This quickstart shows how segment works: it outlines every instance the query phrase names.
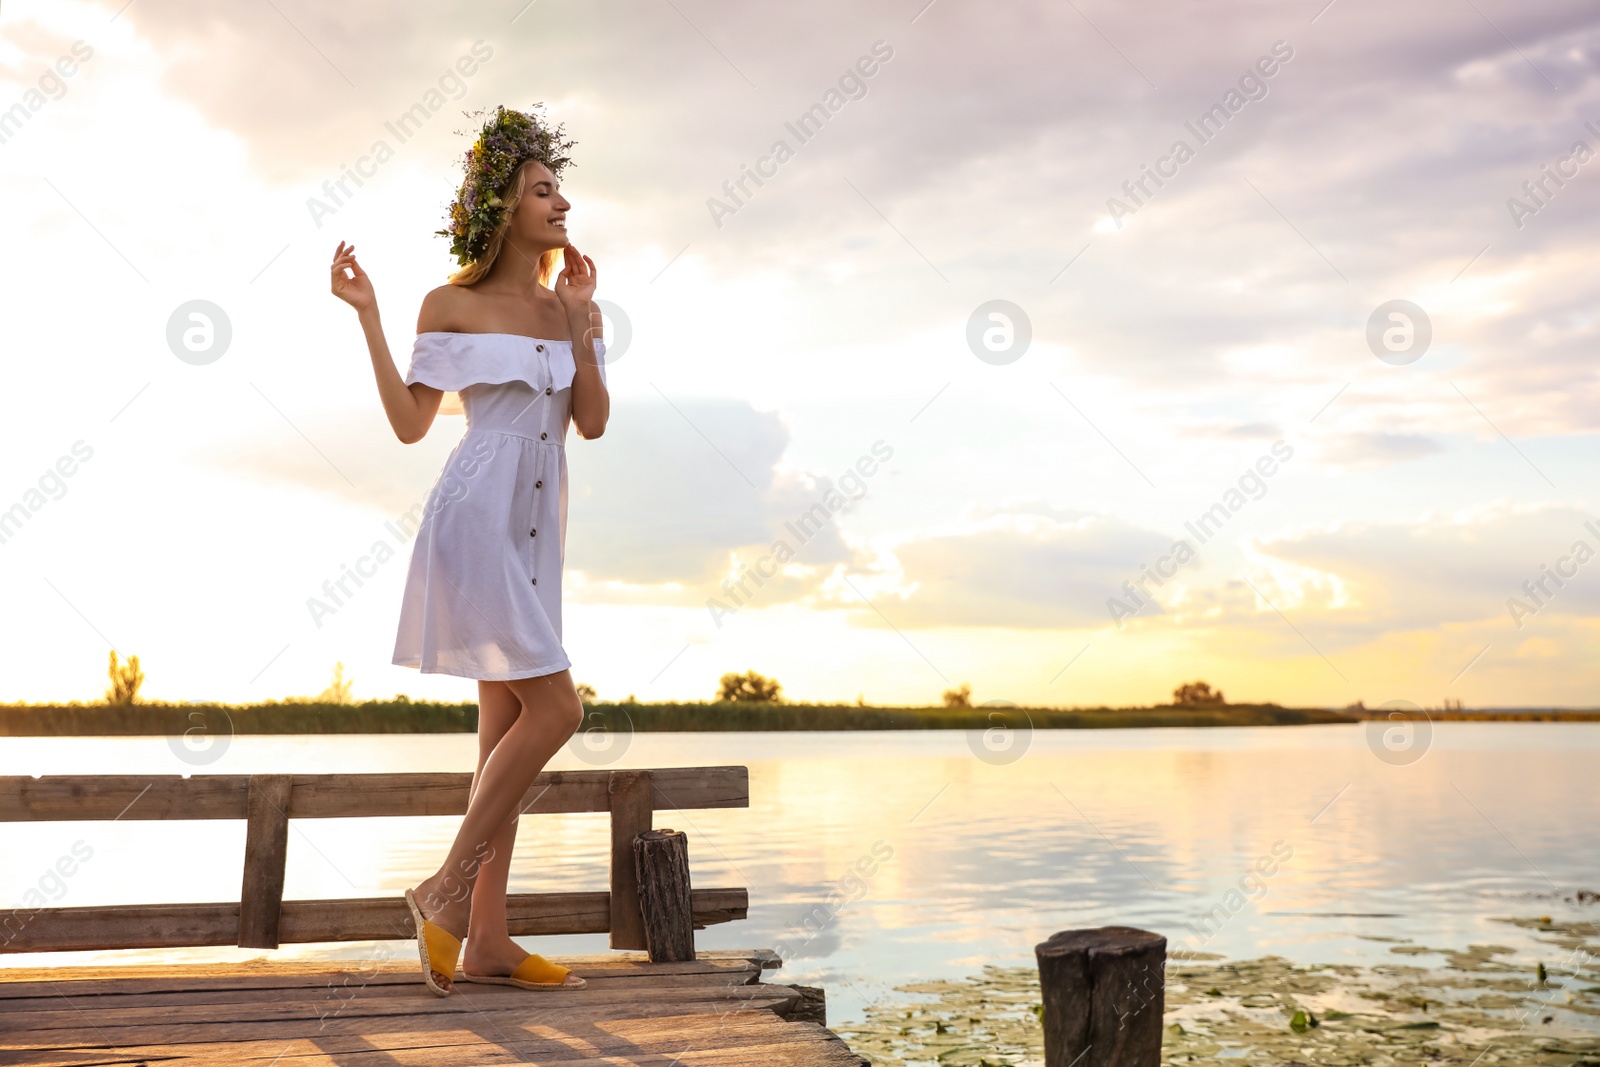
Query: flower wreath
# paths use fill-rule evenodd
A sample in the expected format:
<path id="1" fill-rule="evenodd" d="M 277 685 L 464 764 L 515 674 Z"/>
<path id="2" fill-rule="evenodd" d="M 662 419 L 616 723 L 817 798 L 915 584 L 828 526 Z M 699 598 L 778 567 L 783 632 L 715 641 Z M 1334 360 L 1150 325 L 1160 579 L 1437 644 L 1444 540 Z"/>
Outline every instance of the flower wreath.
<path id="1" fill-rule="evenodd" d="M 543 106 L 536 103 L 527 113 L 497 105 L 493 117 L 484 123 L 475 144 L 465 153 L 465 177 L 448 211 L 449 227 L 435 233 L 452 238 L 450 250 L 462 267 L 484 257 L 491 237 L 506 211 L 501 195 L 510 192 L 508 186 L 519 165 L 530 158 L 545 164 L 559 182 L 562 169 L 572 161 L 564 153 L 578 142 L 562 139 L 563 126 L 550 127 L 536 112 Z M 485 109 L 465 113 L 470 119 L 483 116 Z"/>

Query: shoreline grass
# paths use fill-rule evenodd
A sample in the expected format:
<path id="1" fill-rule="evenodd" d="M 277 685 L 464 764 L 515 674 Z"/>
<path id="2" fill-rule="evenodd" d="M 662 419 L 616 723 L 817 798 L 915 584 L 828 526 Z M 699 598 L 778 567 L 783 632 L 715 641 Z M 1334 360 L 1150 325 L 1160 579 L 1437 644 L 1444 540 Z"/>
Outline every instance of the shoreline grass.
<path id="1" fill-rule="evenodd" d="M 1001 723 L 1043 729 L 1278 726 L 1348 723 L 1384 717 L 1377 709 L 1288 708 L 1272 704 L 1126 707 L 949 707 L 707 701 L 674 703 L 596 702 L 587 704 L 583 729 L 642 732 L 984 729 Z M 476 731 L 478 710 L 476 702 L 452 703 L 401 699 L 343 703 L 296 700 L 244 704 L 141 702 L 129 705 L 94 703 L 0 705 L 0 736 L 111 736 L 180 735 L 188 731 L 243 734 L 388 733 L 454 733 Z M 1428 711 L 1433 721 L 1600 721 L 1600 709 L 1511 709 L 1468 711 Z"/>

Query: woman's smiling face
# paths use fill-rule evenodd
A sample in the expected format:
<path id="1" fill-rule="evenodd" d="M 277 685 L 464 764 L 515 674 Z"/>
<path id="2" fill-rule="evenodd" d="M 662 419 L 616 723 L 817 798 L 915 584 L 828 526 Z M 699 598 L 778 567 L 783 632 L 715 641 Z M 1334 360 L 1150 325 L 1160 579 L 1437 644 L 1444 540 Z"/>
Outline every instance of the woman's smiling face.
<path id="1" fill-rule="evenodd" d="M 524 193 L 513 214 L 509 233 L 519 245 L 541 251 L 563 248 L 568 244 L 566 217 L 571 203 L 560 193 L 559 184 L 550 169 L 542 163 L 535 162 L 524 165 Z"/>

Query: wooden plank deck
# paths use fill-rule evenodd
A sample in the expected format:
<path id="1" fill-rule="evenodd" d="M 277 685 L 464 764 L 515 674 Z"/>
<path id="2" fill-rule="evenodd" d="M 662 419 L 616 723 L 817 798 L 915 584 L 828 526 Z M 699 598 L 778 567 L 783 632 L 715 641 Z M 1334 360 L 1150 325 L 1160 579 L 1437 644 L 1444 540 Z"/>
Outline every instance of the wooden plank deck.
<path id="1" fill-rule="evenodd" d="M 234 965 L 168 965 L 0 969 L 0 1064 L 58 1067 L 100 1065 L 193 1067 L 256 1063 L 263 1067 L 442 1067 L 590 1064 L 690 1067 L 863 1067 L 869 1063 L 823 1026 L 819 991 L 761 981 L 763 970 L 780 965 L 771 950 L 699 951 L 690 963 L 651 963 L 642 951 L 558 958 L 590 983 L 580 991 L 536 991 L 458 981 L 451 997 L 435 997 L 422 983 L 409 945 L 405 957 L 377 961 L 257 961 Z"/>

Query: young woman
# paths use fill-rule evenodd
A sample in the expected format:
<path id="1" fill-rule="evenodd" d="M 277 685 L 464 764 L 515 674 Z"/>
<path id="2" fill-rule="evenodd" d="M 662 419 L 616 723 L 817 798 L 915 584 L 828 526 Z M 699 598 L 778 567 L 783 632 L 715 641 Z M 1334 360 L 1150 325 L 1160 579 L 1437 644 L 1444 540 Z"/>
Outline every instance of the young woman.
<path id="1" fill-rule="evenodd" d="M 594 262 L 570 244 L 565 226 L 570 205 L 558 189 L 565 143 L 535 115 L 500 107 L 467 155 L 467 174 L 451 210 L 452 249 L 463 268 L 422 300 L 410 370 L 402 380 L 387 348 L 371 282 L 343 241 L 333 255 L 331 291 L 358 311 L 385 411 L 399 441 L 420 441 L 440 411 L 466 415 L 467 428 L 430 494 L 415 539 L 392 662 L 478 680 L 479 754 L 466 815 L 440 869 L 404 894 L 415 925 L 424 981 L 440 997 L 450 993 L 464 938 L 463 979 L 539 989 L 583 987 L 585 980 L 516 945 L 507 929 L 506 888 L 520 804 L 543 766 L 577 729 L 583 714 L 561 643 L 561 570 L 564 553 L 567 476 L 564 442 L 569 421 L 586 440 L 601 436 L 609 416 Z"/>

